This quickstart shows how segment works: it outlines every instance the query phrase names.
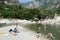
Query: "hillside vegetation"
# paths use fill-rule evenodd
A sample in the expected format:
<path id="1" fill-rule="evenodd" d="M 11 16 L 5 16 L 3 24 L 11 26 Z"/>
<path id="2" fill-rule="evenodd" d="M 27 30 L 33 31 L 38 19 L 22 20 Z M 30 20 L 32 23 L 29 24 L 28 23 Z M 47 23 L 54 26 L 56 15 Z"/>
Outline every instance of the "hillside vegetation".
<path id="1" fill-rule="evenodd" d="M 28 19 L 26 20 L 32 19 L 36 17 L 39 17 L 37 18 L 41 19 L 41 16 L 47 14 L 47 16 L 52 15 L 54 15 L 56 13 L 60 15 L 60 7 L 56 9 L 44 10 L 40 10 L 33 8 L 35 9 L 28 9 L 21 6 L 17 7 L 19 6 L 10 5 L 0 4 L 0 18 L 11 18 L 24 19 Z"/>

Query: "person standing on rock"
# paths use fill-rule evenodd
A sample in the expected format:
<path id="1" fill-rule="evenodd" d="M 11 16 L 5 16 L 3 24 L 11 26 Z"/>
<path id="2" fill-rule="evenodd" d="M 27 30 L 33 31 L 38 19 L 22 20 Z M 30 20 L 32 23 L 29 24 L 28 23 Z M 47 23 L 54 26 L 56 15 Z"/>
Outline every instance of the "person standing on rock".
<path id="1" fill-rule="evenodd" d="M 18 23 L 17 21 L 16 26 L 14 29 L 14 32 L 17 33 L 19 33 L 18 28 Z"/>
<path id="2" fill-rule="evenodd" d="M 18 23 L 16 23 L 16 28 L 18 28 Z"/>

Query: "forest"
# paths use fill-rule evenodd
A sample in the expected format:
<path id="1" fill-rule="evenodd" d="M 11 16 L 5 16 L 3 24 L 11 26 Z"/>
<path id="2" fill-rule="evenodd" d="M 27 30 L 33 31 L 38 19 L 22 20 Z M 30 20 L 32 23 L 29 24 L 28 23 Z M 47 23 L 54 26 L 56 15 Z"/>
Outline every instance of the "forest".
<path id="1" fill-rule="evenodd" d="M 36 8 L 30 9 L 24 7 L 20 5 L 21 6 L 10 5 L 0 4 L 0 18 L 10 18 L 23 19 L 29 20 L 35 18 L 39 18 L 39 19 L 43 18 L 43 19 L 47 17 L 47 16 L 51 18 L 53 18 L 56 12 L 59 16 L 60 14 L 60 7 L 56 9 L 52 9 L 46 10 L 47 9 L 41 10 Z"/>

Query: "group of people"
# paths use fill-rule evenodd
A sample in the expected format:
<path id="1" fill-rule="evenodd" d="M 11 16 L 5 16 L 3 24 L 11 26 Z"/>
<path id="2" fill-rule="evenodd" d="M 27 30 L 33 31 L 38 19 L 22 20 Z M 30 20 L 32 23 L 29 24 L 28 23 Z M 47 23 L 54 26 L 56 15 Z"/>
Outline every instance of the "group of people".
<path id="1" fill-rule="evenodd" d="M 44 37 L 48 38 L 55 39 L 55 38 L 52 33 L 47 33 L 45 34 L 38 32 L 36 34 L 36 38 L 38 39 L 45 40 Z"/>
<path id="2" fill-rule="evenodd" d="M 53 39 L 55 39 L 55 37 L 52 32 L 49 32 L 45 33 L 47 32 L 42 33 L 42 31 L 40 34 L 41 27 L 38 27 L 38 31 L 36 33 L 36 37 L 37 39 L 41 39 L 44 40 L 44 38 Z M 47 27 L 45 26 L 44 26 L 44 30 L 45 32 Z"/>
<path id="3" fill-rule="evenodd" d="M 17 35 L 18 31 L 17 32 L 17 28 L 14 28 L 14 30 L 12 29 L 9 30 L 9 33 L 13 35 Z"/>
<path id="4" fill-rule="evenodd" d="M 16 34 L 20 32 L 17 30 L 18 26 L 18 23 L 16 23 L 16 27 L 14 29 L 10 29 L 9 32 L 9 33 L 13 35 L 18 35 Z"/>

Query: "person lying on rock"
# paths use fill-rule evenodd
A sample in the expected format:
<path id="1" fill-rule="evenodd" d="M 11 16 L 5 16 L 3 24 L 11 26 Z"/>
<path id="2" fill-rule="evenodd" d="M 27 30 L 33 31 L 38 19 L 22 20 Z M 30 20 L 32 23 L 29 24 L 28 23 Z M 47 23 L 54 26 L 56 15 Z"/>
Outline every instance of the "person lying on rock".
<path id="1" fill-rule="evenodd" d="M 17 35 L 11 28 L 9 31 L 11 35 L 17 36 L 15 35 Z"/>
<path id="2" fill-rule="evenodd" d="M 47 39 L 49 37 L 55 39 L 55 38 L 52 33 L 47 33 L 46 35 Z"/>
<path id="3" fill-rule="evenodd" d="M 9 31 L 10 33 L 14 31 L 12 30 L 11 28 Z"/>

